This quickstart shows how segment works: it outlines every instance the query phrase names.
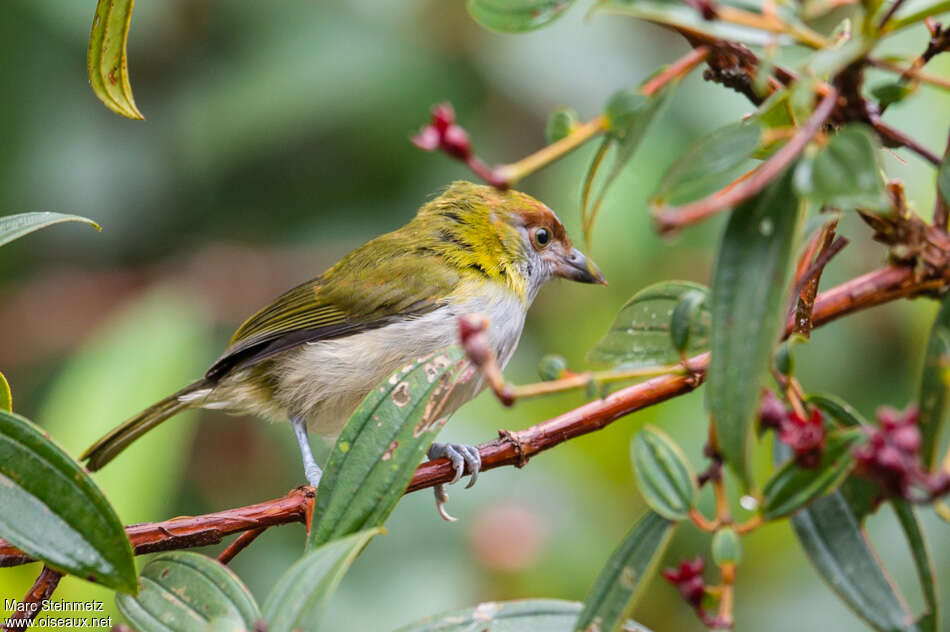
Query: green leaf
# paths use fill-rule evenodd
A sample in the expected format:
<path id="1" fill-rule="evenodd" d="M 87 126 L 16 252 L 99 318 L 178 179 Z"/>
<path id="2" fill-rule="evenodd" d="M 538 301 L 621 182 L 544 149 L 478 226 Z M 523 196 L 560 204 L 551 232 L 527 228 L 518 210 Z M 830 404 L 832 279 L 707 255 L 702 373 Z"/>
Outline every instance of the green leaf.
<path id="1" fill-rule="evenodd" d="M 899 16 L 888 22 L 885 32 L 893 32 L 923 21 L 932 16 L 936 16 L 942 13 L 950 12 L 950 0 L 926 0 L 922 2 L 913 3 L 914 11 Z"/>
<path id="2" fill-rule="evenodd" d="M 893 81 L 880 84 L 871 89 L 871 93 L 878 102 L 879 106 L 883 108 L 895 103 L 898 103 L 914 92 L 913 88 L 906 82 L 898 81 Z"/>
<path id="3" fill-rule="evenodd" d="M 546 632 L 572 632 L 582 605 L 576 602 L 548 599 L 530 599 L 501 602 L 484 602 L 473 608 L 446 612 L 414 623 L 401 628 L 395 632 Z"/>
<path id="4" fill-rule="evenodd" d="M 130 85 L 127 58 L 127 41 L 134 0 L 98 0 L 87 55 L 87 69 L 91 85 L 98 98 L 111 110 L 123 116 L 140 120 L 145 119 L 135 105 Z"/>
<path id="5" fill-rule="evenodd" d="M 653 574 L 671 538 L 676 524 L 653 512 L 647 512 L 634 526 L 610 558 L 598 577 L 585 603 L 574 629 L 580 631 L 591 629 L 607 632 L 620 629 L 625 613 L 629 612 Z"/>
<path id="6" fill-rule="evenodd" d="M 891 501 L 896 515 L 908 541 L 928 611 L 917 623 L 922 632 L 936 632 L 942 629 L 940 625 L 940 613 L 936 587 L 936 574 L 933 560 L 914 510 L 906 500 L 896 498 Z"/>
<path id="7" fill-rule="evenodd" d="M 641 19 L 658 24 L 672 26 L 688 34 L 708 35 L 715 38 L 736 41 L 754 45 L 765 45 L 773 42 L 782 43 L 789 41 L 787 37 L 770 33 L 717 20 L 704 20 L 698 11 L 687 5 L 676 2 L 667 2 L 660 0 L 601 0 L 591 8 L 590 13 L 605 13 Z"/>
<path id="8" fill-rule="evenodd" d="M 0 217 L 0 246 L 4 245 L 27 234 L 54 224 L 65 222 L 80 222 L 88 224 L 101 232 L 101 227 L 95 222 L 87 218 L 79 216 L 52 212 L 28 212 Z"/>
<path id="9" fill-rule="evenodd" d="M 815 468 L 800 468 L 792 458 L 768 480 L 763 488 L 761 513 L 764 520 L 769 521 L 784 517 L 798 510 L 835 487 L 843 481 L 853 464 L 850 452 L 852 447 L 863 435 L 859 431 L 852 430 L 828 435 L 820 462 Z"/>
<path id="10" fill-rule="evenodd" d="M 806 401 L 811 404 L 817 407 L 830 416 L 846 426 L 868 426 L 870 424 L 854 407 L 835 395 L 823 393 L 814 393 L 807 396 Z"/>
<path id="11" fill-rule="evenodd" d="M 0 508 L 0 535 L 31 556 L 42 560 L 55 569 L 84 578 L 124 592 L 135 592 L 137 585 L 131 545 L 115 511 L 81 466 L 73 460 L 39 428 L 25 418 L 10 412 L 0 411 Z"/>
<path id="12" fill-rule="evenodd" d="M 832 137 L 827 145 L 816 152 L 810 148 L 795 169 L 794 185 L 797 193 L 817 204 L 843 208 L 859 207 L 868 210 L 888 210 L 891 206 L 880 171 L 879 149 L 876 139 L 863 124 L 849 124 Z"/>
<path id="13" fill-rule="evenodd" d="M 672 344 L 679 353 L 684 354 L 688 351 L 691 333 L 702 326 L 701 322 L 704 317 L 708 319 L 708 309 L 705 309 L 708 291 L 693 290 L 684 294 L 674 308 L 670 321 L 670 331 Z"/>
<path id="14" fill-rule="evenodd" d="M 735 530 L 730 527 L 722 527 L 716 531 L 712 541 L 711 549 L 714 562 L 719 566 L 726 564 L 737 564 L 741 562 L 742 554 L 741 539 Z"/>
<path id="15" fill-rule="evenodd" d="M 488 29 L 505 33 L 516 33 L 534 30 L 547 25 L 558 19 L 572 5 L 574 0 L 468 0 L 466 5 L 469 13 L 478 24 Z"/>
<path id="16" fill-rule="evenodd" d="M 10 387 L 4 375 L 0 372 L 0 411 L 12 412 L 12 395 Z"/>
<path id="17" fill-rule="evenodd" d="M 213 630 L 252 630 L 261 617 L 257 604 L 247 588 L 231 570 L 214 559 L 194 552 L 178 551 L 160 553 L 151 559 L 142 570 L 139 580 L 139 593 L 135 596 L 117 595 L 116 602 L 121 612 L 141 632 L 188 632 L 205 629 L 213 625 Z"/>
<path id="18" fill-rule="evenodd" d="M 758 147 L 762 128 L 754 121 L 734 123 L 721 128 L 697 140 L 686 149 L 666 172 L 651 200 L 652 206 L 677 205 L 698 199 L 719 189 L 728 183 L 737 173 L 738 169 L 750 160 Z"/>
<path id="19" fill-rule="evenodd" d="M 771 360 L 772 350 L 784 322 L 786 283 L 799 216 L 799 203 L 792 191 L 790 169 L 755 197 L 733 210 L 722 238 L 713 271 L 712 294 L 711 359 L 707 374 L 706 403 L 715 424 L 720 448 L 725 458 L 747 487 L 751 484 L 748 468 L 748 440 L 761 393 L 760 378 Z"/>
<path id="20" fill-rule="evenodd" d="M 925 355 L 920 383 L 919 398 L 919 426 L 922 438 L 921 453 L 925 465 L 929 468 L 933 467 L 937 458 L 937 441 L 941 427 L 947 417 L 947 395 L 950 384 L 950 294 L 944 300 L 931 328 Z"/>
<path id="21" fill-rule="evenodd" d="M 307 545 L 311 548 L 346 535 L 381 525 L 401 498 L 415 470 L 444 422 L 441 416 L 442 404 L 459 380 L 471 379 L 473 374 L 460 375 L 459 367 L 463 364 L 464 354 L 459 347 L 453 347 L 420 359 L 396 372 L 370 393 L 352 415 L 337 440 L 328 460 L 318 491 L 313 523 Z"/>
<path id="22" fill-rule="evenodd" d="M 593 363 L 634 368 L 654 366 L 678 362 L 681 357 L 672 339 L 671 323 L 675 310 L 684 297 L 693 293 L 708 295 L 708 289 L 701 285 L 684 281 L 667 281 L 648 286 L 635 294 L 622 308 L 607 334 L 587 353 L 587 360 Z M 711 319 L 708 300 L 704 300 L 691 322 L 685 353 L 694 355 L 708 350 Z"/>
<path id="23" fill-rule="evenodd" d="M 821 576 L 847 605 L 874 629 L 883 632 L 916 630 L 901 598 L 885 573 L 860 526 L 859 521 L 840 492 L 836 492 L 814 502 L 793 516 L 791 522 L 801 545 Z"/>
<path id="24" fill-rule="evenodd" d="M 578 122 L 578 117 L 576 111 L 571 108 L 562 106 L 551 113 L 548 119 L 545 132 L 546 139 L 548 144 L 552 144 L 568 136 Z"/>
<path id="25" fill-rule="evenodd" d="M 631 457 L 637 483 L 648 505 L 660 515 L 670 520 L 684 520 L 694 505 L 698 494 L 696 479 L 686 458 L 679 446 L 666 433 L 652 426 L 645 426 L 633 439 L 631 445 Z"/>
<path id="26" fill-rule="evenodd" d="M 322 618 L 337 587 L 352 563 L 373 537 L 384 531 L 379 528 L 372 528 L 325 544 L 307 553 L 284 573 L 268 596 L 263 609 L 269 632 L 315 632 L 319 630 Z"/>

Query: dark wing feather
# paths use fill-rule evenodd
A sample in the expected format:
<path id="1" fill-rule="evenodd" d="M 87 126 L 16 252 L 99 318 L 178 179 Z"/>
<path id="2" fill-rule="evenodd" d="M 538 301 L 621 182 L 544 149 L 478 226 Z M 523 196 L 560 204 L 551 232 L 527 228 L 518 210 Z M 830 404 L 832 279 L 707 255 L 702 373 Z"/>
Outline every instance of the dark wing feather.
<path id="1" fill-rule="evenodd" d="M 458 285 L 459 275 L 439 257 L 403 246 L 407 240 L 398 231 L 376 239 L 348 255 L 324 275 L 295 287 L 252 316 L 237 330 L 224 354 L 207 371 L 206 378 L 215 382 L 231 371 L 253 365 L 270 356 L 305 343 L 350 335 L 428 313 L 442 305 L 444 300 Z"/>

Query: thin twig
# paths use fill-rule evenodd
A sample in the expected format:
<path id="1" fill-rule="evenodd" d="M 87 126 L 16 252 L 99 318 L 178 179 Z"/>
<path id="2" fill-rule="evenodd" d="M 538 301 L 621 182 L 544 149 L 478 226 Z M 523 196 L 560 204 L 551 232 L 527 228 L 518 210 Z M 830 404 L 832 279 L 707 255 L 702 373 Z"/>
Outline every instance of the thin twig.
<path id="1" fill-rule="evenodd" d="M 632 413 L 693 391 L 703 381 L 709 358 L 709 352 L 689 358 L 690 375 L 668 374 L 619 390 L 612 394 L 520 431 L 513 432 L 503 431 L 503 436 L 479 446 L 483 471 L 506 466 L 523 465 L 533 456 L 579 436 L 600 430 L 615 421 Z M 313 506 L 314 490 L 308 487 L 300 487 L 284 497 L 258 504 L 195 517 L 184 517 L 158 523 L 147 523 L 126 527 L 136 554 L 165 550 L 182 549 L 216 543 L 225 535 L 266 526 L 305 521 Z M 950 270 L 937 278 L 914 280 L 912 268 L 905 266 L 888 266 L 856 278 L 819 295 L 816 299 L 813 314 L 814 327 L 820 326 L 854 312 L 894 300 L 932 291 L 946 285 L 950 279 Z M 424 462 L 417 469 L 406 492 L 410 492 L 449 482 L 457 475 L 448 458 Z M 0 567 L 29 563 L 32 558 L 0 539 Z M 794 326 L 790 321 L 786 327 L 786 336 Z"/>
<path id="2" fill-rule="evenodd" d="M 659 74 L 642 85 L 639 91 L 645 96 L 652 96 L 670 82 L 687 74 L 706 59 L 710 53 L 710 49 L 705 46 L 699 46 L 688 53 L 666 68 Z"/>
<path id="3" fill-rule="evenodd" d="M 41 609 L 43 602 L 50 598 L 63 575 L 59 572 L 51 569 L 44 565 L 41 572 L 32 586 L 21 601 L 16 612 L 4 622 L 3 631 L 8 632 L 30 628 L 29 622 L 33 621 Z"/>
<path id="4" fill-rule="evenodd" d="M 936 166 L 940 165 L 941 159 L 931 151 L 918 143 L 903 132 L 886 124 L 877 114 L 870 113 L 870 122 L 872 126 L 882 137 L 909 149 Z"/>
<path id="5" fill-rule="evenodd" d="M 222 564 L 228 564 L 235 556 L 246 548 L 266 530 L 266 527 L 260 527 L 244 532 L 239 536 L 223 551 L 219 555 L 217 559 Z"/>
<path id="6" fill-rule="evenodd" d="M 654 218 L 659 230 L 664 233 L 672 231 L 697 222 L 727 208 L 733 207 L 757 194 L 791 164 L 820 129 L 831 114 L 835 106 L 838 93 L 833 87 L 819 104 L 812 115 L 789 142 L 787 143 L 748 177 L 723 193 L 718 192 L 700 200 L 678 207 L 663 207 L 654 212 Z"/>
<path id="7" fill-rule="evenodd" d="M 885 26 L 899 9 L 903 4 L 905 0 L 895 0 L 879 24 L 877 29 L 884 29 Z"/>

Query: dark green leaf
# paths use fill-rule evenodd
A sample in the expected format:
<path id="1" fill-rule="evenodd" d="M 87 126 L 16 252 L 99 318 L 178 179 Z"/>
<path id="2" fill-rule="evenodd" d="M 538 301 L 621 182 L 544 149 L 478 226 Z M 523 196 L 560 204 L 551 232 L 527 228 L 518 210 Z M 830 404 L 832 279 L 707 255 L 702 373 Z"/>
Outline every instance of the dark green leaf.
<path id="1" fill-rule="evenodd" d="M 670 322 L 671 340 L 674 347 L 680 354 L 686 354 L 689 348 L 689 343 L 691 332 L 702 327 L 701 321 L 704 317 L 708 318 L 708 308 L 704 310 L 708 292 L 695 290 L 684 294 L 675 307 Z"/>
<path id="2" fill-rule="evenodd" d="M 0 508 L 0 535 L 28 554 L 42 560 L 52 567 L 124 592 L 134 592 L 137 588 L 132 549 L 121 522 L 109 503 L 84 470 L 30 421 L 13 413 L 0 411 Z"/>
<path id="3" fill-rule="evenodd" d="M 401 498 L 415 470 L 444 422 L 441 415 L 442 405 L 460 379 L 473 379 L 470 373 L 460 377 L 459 368 L 465 355 L 458 347 L 453 347 L 423 358 L 395 373 L 367 396 L 350 418 L 337 440 L 329 458 L 318 492 L 313 524 L 307 544 L 311 548 L 346 535 L 381 525 Z"/>
<path id="4" fill-rule="evenodd" d="M 742 555 L 741 539 L 735 530 L 730 527 L 724 527 L 717 530 L 713 538 L 711 549 L 714 562 L 719 566 L 726 564 L 737 564 L 741 561 Z"/>
<path id="5" fill-rule="evenodd" d="M 134 119 L 144 119 L 135 104 L 130 85 L 127 56 L 127 41 L 134 0 L 98 0 L 91 33 L 87 57 L 87 68 L 90 81 L 96 95 L 108 108 L 121 115 Z"/>
<path id="6" fill-rule="evenodd" d="M 401 628 L 397 632 L 572 632 L 581 607 L 580 603 L 550 599 L 531 599 L 502 602 L 484 602 L 473 608 L 446 612 L 417 622 Z"/>
<path id="7" fill-rule="evenodd" d="M 574 109 L 567 107 L 559 107 L 549 116 L 545 132 L 546 139 L 548 144 L 552 144 L 568 136 L 578 122 L 578 116 Z"/>
<path id="8" fill-rule="evenodd" d="M 30 212 L 0 217 L 0 246 L 6 244 L 27 234 L 54 224 L 65 222 L 81 222 L 91 225 L 97 230 L 101 230 L 100 226 L 95 222 L 87 218 L 79 216 L 52 212 Z"/>
<path id="9" fill-rule="evenodd" d="M 871 93 L 882 108 L 901 101 L 914 92 L 913 89 L 907 82 L 899 81 L 893 81 L 880 84 L 871 89 Z"/>
<path id="10" fill-rule="evenodd" d="M 807 152 L 796 168 L 794 181 L 796 192 L 816 204 L 843 208 L 858 207 L 868 210 L 888 210 L 891 206 L 880 171 L 879 148 L 874 136 L 866 127 L 860 124 L 849 124 L 831 138 L 828 144 L 815 153 Z"/>
<path id="11" fill-rule="evenodd" d="M 795 532 L 803 548 L 822 577 L 850 608 L 876 630 L 883 632 L 906 631 L 916 630 L 901 598 L 885 573 L 872 549 L 857 519 L 839 491 L 817 500 L 793 516 L 791 520 Z"/>
<path id="12" fill-rule="evenodd" d="M 12 412 L 12 394 L 8 383 L 4 375 L 0 372 L 0 411 Z"/>
<path id="13" fill-rule="evenodd" d="M 940 624 L 940 613 L 936 587 L 936 574 L 933 560 L 914 510 L 906 500 L 893 498 L 892 503 L 895 513 L 908 541 L 921 585 L 928 612 L 917 621 L 922 632 L 936 632 L 941 629 Z"/>
<path id="14" fill-rule="evenodd" d="M 774 42 L 785 42 L 788 38 L 752 28 L 735 25 L 719 20 L 704 20 L 698 11 L 688 5 L 676 2 L 665 2 L 661 0 L 601 0 L 591 8 L 591 13 L 601 12 L 641 19 L 659 24 L 673 26 L 687 34 L 692 33 L 711 36 L 717 39 L 731 40 L 756 45 L 764 45 Z"/>
<path id="15" fill-rule="evenodd" d="M 719 189 L 737 175 L 738 169 L 750 160 L 758 147 L 762 129 L 753 121 L 749 122 L 739 122 L 723 127 L 696 141 L 685 150 L 667 171 L 651 201 L 652 205 L 676 205 L 698 199 Z"/>
<path id="16" fill-rule="evenodd" d="M 950 206 L 950 156 L 948 156 L 943 159 L 938 171 L 938 191 L 942 195 L 945 202 Z"/>
<path id="17" fill-rule="evenodd" d="M 695 477 L 685 456 L 673 439 L 660 430 L 651 426 L 645 426 L 633 439 L 631 445 L 631 457 L 637 483 L 648 505 L 660 515 L 670 520 L 681 520 L 686 518 L 690 509 L 694 506 L 698 492 Z"/>
<path id="18" fill-rule="evenodd" d="M 760 378 L 771 361 L 772 350 L 784 321 L 786 283 L 799 216 L 799 203 L 792 190 L 790 169 L 755 197 L 735 209 L 730 217 L 721 241 L 713 273 L 712 294 L 711 358 L 707 375 L 706 402 L 715 424 L 720 448 L 725 458 L 746 486 L 751 484 L 747 460 L 748 440 L 761 393 Z"/>
<path id="19" fill-rule="evenodd" d="M 685 296 L 696 293 L 706 296 L 708 292 L 707 288 L 694 283 L 682 281 L 667 281 L 648 286 L 636 293 L 623 307 L 606 335 L 586 354 L 589 362 L 634 368 L 654 366 L 678 362 L 680 355 L 672 340 L 671 322 L 676 308 Z M 687 344 L 684 350 L 689 356 L 708 351 L 711 319 L 708 300 L 703 300 L 699 307 L 699 311 L 691 320 Z"/>
<path id="20" fill-rule="evenodd" d="M 806 401 L 815 406 L 845 426 L 866 426 L 871 424 L 855 409 L 849 404 L 840 398 L 834 395 L 825 393 L 815 393 L 807 396 Z"/>
<path id="21" fill-rule="evenodd" d="M 607 632 L 620 629 L 625 613 L 630 611 L 646 584 L 651 578 L 672 536 L 675 524 L 655 513 L 649 511 L 635 525 L 611 557 L 597 579 L 585 603 L 574 629 L 580 631 L 591 629 Z"/>
<path id="22" fill-rule="evenodd" d="M 947 393 L 950 386 L 950 294 L 944 300 L 931 328 L 923 365 L 920 383 L 919 398 L 920 413 L 919 423 L 922 439 L 921 454 L 924 462 L 929 469 L 934 466 L 937 455 L 937 439 L 942 425 L 947 416 Z"/>
<path id="23" fill-rule="evenodd" d="M 534 30 L 547 25 L 559 18 L 572 5 L 574 0 L 467 0 L 467 8 L 471 16 L 482 26 L 488 29 L 508 33 L 516 33 Z"/>
<path id="24" fill-rule="evenodd" d="M 840 484 L 854 463 L 850 453 L 852 446 L 864 435 L 854 430 L 828 435 L 820 462 L 816 468 L 801 468 L 791 459 L 767 481 L 763 489 L 761 516 L 768 521 L 784 517 L 794 512 Z"/>
<path id="25" fill-rule="evenodd" d="M 286 571 L 269 594 L 263 607 L 264 617 L 268 625 L 268 632 L 317 632 L 330 601 L 344 575 L 359 554 L 373 537 L 384 531 L 380 528 L 373 528 L 334 540 L 310 551 Z"/>
<path id="26" fill-rule="evenodd" d="M 191 552 L 180 551 L 161 553 L 151 559 L 141 571 L 138 596 L 117 595 L 116 602 L 120 610 L 140 632 L 190 632 L 204 629 L 212 623 L 215 630 L 252 630 L 261 617 L 257 604 L 247 588 L 233 572 L 213 558 Z"/>

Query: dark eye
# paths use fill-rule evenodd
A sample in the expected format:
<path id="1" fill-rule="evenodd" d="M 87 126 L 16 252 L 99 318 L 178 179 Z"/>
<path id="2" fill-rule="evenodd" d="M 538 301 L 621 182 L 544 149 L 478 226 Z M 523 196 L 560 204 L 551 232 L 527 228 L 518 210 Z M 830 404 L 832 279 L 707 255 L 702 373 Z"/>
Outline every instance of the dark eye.
<path id="1" fill-rule="evenodd" d="M 533 238 L 536 245 L 540 248 L 544 248 L 549 243 L 551 239 L 551 235 L 547 228 L 537 228 L 533 234 Z"/>

